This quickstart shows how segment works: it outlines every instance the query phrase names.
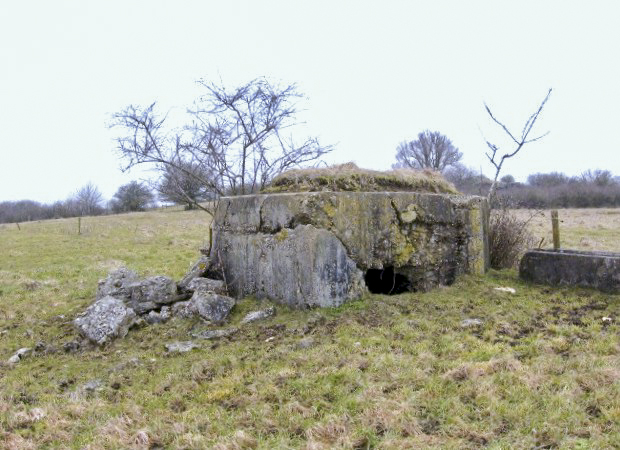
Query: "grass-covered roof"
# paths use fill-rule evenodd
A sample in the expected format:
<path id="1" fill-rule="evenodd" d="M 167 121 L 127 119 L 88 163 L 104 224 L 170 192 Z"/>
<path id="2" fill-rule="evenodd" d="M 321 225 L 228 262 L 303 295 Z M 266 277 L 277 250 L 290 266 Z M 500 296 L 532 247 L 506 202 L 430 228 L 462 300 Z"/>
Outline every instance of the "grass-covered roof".
<path id="1" fill-rule="evenodd" d="M 445 193 L 454 194 L 458 193 L 455 187 L 443 178 L 441 174 L 431 170 L 397 169 L 386 171 L 379 171 L 360 168 L 352 162 L 343 164 L 320 168 L 294 169 L 283 173 L 274 178 L 271 184 L 263 189 L 262 193 L 305 192 L 328 191 L 356 191 L 361 192 L 384 191 L 399 191 L 433 193 Z"/>

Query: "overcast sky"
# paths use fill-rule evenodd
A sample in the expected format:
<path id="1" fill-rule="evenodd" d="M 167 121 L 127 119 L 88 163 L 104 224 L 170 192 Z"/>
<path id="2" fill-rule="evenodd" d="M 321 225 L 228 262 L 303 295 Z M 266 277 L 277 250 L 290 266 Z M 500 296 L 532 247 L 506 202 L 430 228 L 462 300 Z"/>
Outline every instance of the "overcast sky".
<path id="1" fill-rule="evenodd" d="M 551 131 L 548 137 L 527 147 L 504 170 L 522 181 L 532 172 L 562 171 L 572 176 L 590 168 L 604 168 L 620 175 L 618 132 L 620 117 L 620 3 L 616 1 L 436 1 L 174 1 L 90 1 L 0 1 L 0 201 L 26 198 L 46 202 L 63 199 L 89 181 L 95 183 L 109 200 L 120 184 L 144 175 L 137 172 L 122 175 L 114 151 L 114 131 L 105 127 L 111 114 L 130 104 L 146 105 L 157 100 L 164 110 L 182 111 L 201 93 L 194 81 L 219 79 L 232 86 L 259 76 L 296 83 L 306 95 L 304 120 L 322 142 L 336 145 L 329 162 L 355 161 L 359 166 L 387 170 L 395 160 L 395 146 L 426 129 L 441 131 L 464 153 L 464 163 L 490 174 L 483 137 L 498 139 L 483 107 L 486 101 L 497 116 L 518 132 L 551 87 L 554 91 L 536 127 L 540 132 Z"/>

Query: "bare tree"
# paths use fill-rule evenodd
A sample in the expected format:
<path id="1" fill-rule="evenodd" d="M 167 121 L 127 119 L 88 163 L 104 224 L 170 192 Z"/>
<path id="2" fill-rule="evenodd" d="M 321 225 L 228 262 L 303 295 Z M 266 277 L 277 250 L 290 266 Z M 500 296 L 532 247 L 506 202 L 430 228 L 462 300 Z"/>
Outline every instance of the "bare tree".
<path id="1" fill-rule="evenodd" d="M 151 205 L 154 201 L 154 195 L 150 188 L 144 184 L 134 180 L 119 187 L 110 203 L 111 209 L 116 212 L 124 212 L 143 211 Z"/>
<path id="2" fill-rule="evenodd" d="M 79 215 L 97 215 L 102 213 L 103 209 L 102 205 L 103 197 L 100 191 L 93 183 L 90 182 L 77 190 L 73 197 Z"/>
<path id="3" fill-rule="evenodd" d="M 530 134 L 542 110 L 550 96 L 552 89 L 549 89 L 547 94 L 536 111 L 528 118 L 521 132 L 521 136 L 517 136 L 509 130 L 507 126 L 494 116 L 489 107 L 485 102 L 485 109 L 493 121 L 504 130 L 510 139 L 511 143 L 514 147 L 500 157 L 498 151 L 500 150 L 498 146 L 485 139 L 490 151 L 485 154 L 496 170 L 494 178 L 488 193 L 487 199 L 490 203 L 495 194 L 497 186 L 497 181 L 504 163 L 508 159 L 516 155 L 526 144 L 540 140 L 550 132 L 547 132 L 536 137 L 530 138 Z"/>
<path id="4" fill-rule="evenodd" d="M 297 102 L 302 95 L 294 84 L 282 86 L 270 82 L 264 78 L 258 78 L 232 90 L 220 85 L 203 81 L 198 82 L 207 91 L 188 112 L 193 122 L 180 131 L 169 132 L 164 128 L 166 117 L 157 115 L 154 104 L 144 108 L 130 106 L 113 116 L 112 127 L 119 127 L 124 130 L 124 135 L 118 138 L 118 151 L 126 170 L 140 164 L 151 164 L 164 175 L 170 167 L 204 184 L 208 191 L 220 195 L 246 194 L 259 190 L 276 175 L 287 169 L 318 161 L 322 156 L 332 150 L 332 146 L 322 147 L 316 138 L 308 138 L 297 144 L 289 134 L 296 124 Z M 188 164 L 201 169 L 195 172 L 187 169 Z M 199 207 L 213 214 L 211 209 L 195 203 Z"/>
<path id="5" fill-rule="evenodd" d="M 161 200 L 168 201 L 177 204 L 185 204 L 187 209 L 194 209 L 196 205 L 207 200 L 214 199 L 215 193 L 209 190 L 209 187 L 200 180 L 210 179 L 209 174 L 202 173 L 202 167 L 188 162 L 179 163 L 183 170 L 178 169 L 172 166 L 167 166 L 159 183 L 156 188 Z"/>
<path id="6" fill-rule="evenodd" d="M 417 140 L 402 142 L 397 148 L 396 158 L 398 167 L 419 168 L 428 168 L 442 172 L 448 167 L 456 165 L 462 159 L 462 153 L 452 144 L 451 140 L 444 135 L 436 131 L 426 130 L 418 134 Z"/>

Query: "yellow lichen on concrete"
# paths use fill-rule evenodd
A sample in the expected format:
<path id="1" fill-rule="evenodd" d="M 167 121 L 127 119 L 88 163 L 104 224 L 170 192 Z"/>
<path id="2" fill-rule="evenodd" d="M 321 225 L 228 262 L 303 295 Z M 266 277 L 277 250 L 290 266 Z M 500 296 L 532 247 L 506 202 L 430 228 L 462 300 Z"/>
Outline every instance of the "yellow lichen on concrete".
<path id="1" fill-rule="evenodd" d="M 413 222 L 417 219 L 418 215 L 417 209 L 415 205 L 411 204 L 409 204 L 405 210 L 401 214 L 401 221 L 405 223 L 409 223 Z"/>
<path id="2" fill-rule="evenodd" d="M 289 234 L 288 230 L 287 229 L 283 229 L 275 235 L 275 239 L 279 242 L 281 242 L 288 238 Z"/>
<path id="3" fill-rule="evenodd" d="M 487 269 L 488 262 L 485 256 L 485 238 L 483 221 L 485 218 L 484 213 L 480 207 L 482 205 L 476 205 L 476 207 L 469 208 L 467 212 L 468 216 L 468 224 L 470 228 L 470 237 L 468 247 L 469 261 L 473 263 L 470 269 L 470 273 L 484 274 Z"/>

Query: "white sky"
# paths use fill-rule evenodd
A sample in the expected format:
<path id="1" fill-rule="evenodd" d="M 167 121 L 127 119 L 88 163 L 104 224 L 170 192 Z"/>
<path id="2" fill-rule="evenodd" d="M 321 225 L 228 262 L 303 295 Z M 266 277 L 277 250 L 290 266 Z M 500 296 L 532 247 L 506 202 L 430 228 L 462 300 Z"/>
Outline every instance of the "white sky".
<path id="1" fill-rule="evenodd" d="M 555 90 L 536 127 L 541 132 L 552 131 L 544 140 L 527 147 L 504 170 L 522 181 L 532 172 L 561 171 L 573 176 L 589 168 L 604 168 L 620 175 L 618 134 L 620 111 L 620 1 L 481 1 L 359 1 L 143 1 L 129 0 L 23 1 L 0 0 L 0 201 L 26 198 L 46 202 L 63 199 L 90 180 L 110 199 L 120 184 L 142 177 L 140 173 L 121 174 L 114 150 L 114 132 L 106 127 L 110 114 L 130 104 L 145 105 L 157 100 L 163 109 L 176 108 L 182 112 L 200 93 L 195 83 L 198 78 L 219 79 L 232 86 L 259 76 L 296 83 L 308 97 L 303 118 L 323 143 L 337 144 L 329 162 L 354 161 L 365 168 L 388 169 L 395 160 L 395 146 L 426 128 L 445 133 L 464 154 L 464 163 L 491 174 L 481 133 L 493 139 L 495 130 L 483 108 L 485 100 L 499 117 L 519 132 L 529 114 L 537 107 L 550 86 Z"/>

